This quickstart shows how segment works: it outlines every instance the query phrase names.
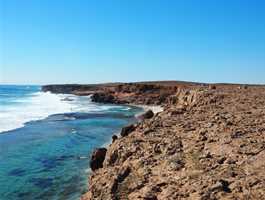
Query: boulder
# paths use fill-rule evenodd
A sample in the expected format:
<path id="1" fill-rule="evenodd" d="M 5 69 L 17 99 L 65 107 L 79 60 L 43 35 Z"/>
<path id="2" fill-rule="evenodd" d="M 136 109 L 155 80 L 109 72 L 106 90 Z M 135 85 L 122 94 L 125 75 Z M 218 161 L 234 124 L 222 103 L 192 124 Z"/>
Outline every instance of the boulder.
<path id="1" fill-rule="evenodd" d="M 149 119 L 153 117 L 154 115 L 153 111 L 151 110 L 147 110 L 146 112 L 139 116 L 139 119 L 144 120 L 145 119 Z"/>
<path id="2" fill-rule="evenodd" d="M 94 171 L 98 169 L 103 167 L 103 162 L 104 162 L 107 150 L 106 148 L 97 148 L 97 150 L 96 148 L 92 154 L 90 162 L 90 166 L 93 172 Z"/>
<path id="3" fill-rule="evenodd" d="M 120 135 L 123 137 L 127 136 L 128 135 L 135 130 L 135 125 L 133 124 L 126 126 L 122 128 Z"/>
<path id="4" fill-rule="evenodd" d="M 216 89 L 216 86 L 215 85 L 211 85 L 210 84 L 209 89 L 214 90 Z"/>
<path id="5" fill-rule="evenodd" d="M 112 143 L 116 141 L 118 138 L 116 135 L 113 135 L 112 138 Z"/>
<path id="6" fill-rule="evenodd" d="M 219 180 L 217 183 L 211 186 L 210 191 L 217 191 L 215 190 L 219 191 L 223 191 L 229 193 L 231 192 L 231 189 L 229 187 L 229 182 L 225 180 Z"/>
<path id="7" fill-rule="evenodd" d="M 248 87 L 249 86 L 245 85 L 244 84 L 243 89 L 248 89 Z"/>

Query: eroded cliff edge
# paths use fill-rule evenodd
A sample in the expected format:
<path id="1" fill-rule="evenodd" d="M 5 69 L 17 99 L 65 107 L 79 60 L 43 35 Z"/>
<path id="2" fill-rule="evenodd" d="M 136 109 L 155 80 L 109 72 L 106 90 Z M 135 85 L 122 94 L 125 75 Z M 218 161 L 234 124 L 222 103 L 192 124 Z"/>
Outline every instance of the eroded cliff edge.
<path id="1" fill-rule="evenodd" d="M 163 85 L 166 89 L 155 89 L 150 86 L 140 86 L 145 88 L 139 95 L 134 89 L 128 90 L 120 89 L 125 86 L 117 86 L 114 92 L 107 89 L 101 89 L 94 92 L 99 96 L 94 100 L 101 102 L 126 103 L 163 104 L 164 111 L 137 124 L 126 136 L 118 138 L 108 147 L 103 164 L 100 168 L 94 170 L 89 178 L 89 192 L 82 197 L 83 200 L 98 199 L 145 199 L 149 200 L 164 199 L 265 199 L 265 87 L 261 86 L 218 85 L 212 86 L 201 84 L 181 85 L 172 85 L 168 86 Z"/>

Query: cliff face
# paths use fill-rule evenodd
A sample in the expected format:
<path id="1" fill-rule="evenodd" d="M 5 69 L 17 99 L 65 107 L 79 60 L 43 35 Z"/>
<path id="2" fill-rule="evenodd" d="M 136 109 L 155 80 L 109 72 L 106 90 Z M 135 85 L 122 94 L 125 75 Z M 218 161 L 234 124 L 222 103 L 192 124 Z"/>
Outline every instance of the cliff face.
<path id="1" fill-rule="evenodd" d="M 166 102 L 167 98 L 178 90 L 178 86 L 167 86 L 157 85 L 135 84 L 125 84 L 123 85 L 119 85 L 115 87 L 110 88 L 106 88 L 105 87 L 103 91 L 98 91 L 97 94 L 93 95 L 92 97 L 92 101 L 104 103 L 108 103 L 123 104 L 130 103 L 146 105 L 160 105 Z"/>
<path id="2" fill-rule="evenodd" d="M 102 199 L 130 199 L 134 200 L 141 199 L 156 200 L 161 199 L 265 199 L 265 109 L 265 87 L 252 87 L 218 86 L 211 89 L 196 87 L 198 88 L 178 90 L 170 95 L 165 102 L 164 111 L 157 114 L 151 119 L 147 119 L 136 125 L 135 129 L 127 136 L 116 139 L 108 148 L 102 167 L 94 171 L 89 178 L 89 192 L 83 196 L 81 200 Z"/>
<path id="3" fill-rule="evenodd" d="M 42 90 L 46 92 L 49 91 L 55 93 L 69 93 L 79 95 L 91 95 L 92 101 L 100 103 L 107 103 L 124 104 L 128 103 L 148 105 L 160 105 L 166 103 L 169 96 L 176 93 L 179 89 L 190 88 L 198 87 L 199 84 L 193 83 L 170 81 L 164 82 L 154 82 L 132 83 L 116 83 L 102 84 L 80 85 L 71 84 L 67 85 L 47 85 L 42 87 Z"/>
<path id="4" fill-rule="evenodd" d="M 121 137 L 115 139 L 108 149 L 99 149 L 92 155 L 98 167 L 94 168 L 89 178 L 89 189 L 81 200 L 103 199 L 101 200 L 116 199 L 149 200 L 182 199 L 265 199 L 265 100 L 265 87 L 232 85 L 222 84 L 216 85 L 171 83 L 156 83 L 148 84 L 144 83 L 104 85 L 88 90 L 75 89 L 73 93 L 81 95 L 86 94 L 93 94 L 92 99 L 97 102 L 109 103 L 162 104 L 165 110 L 133 126 L 126 128 L 126 133 Z"/>

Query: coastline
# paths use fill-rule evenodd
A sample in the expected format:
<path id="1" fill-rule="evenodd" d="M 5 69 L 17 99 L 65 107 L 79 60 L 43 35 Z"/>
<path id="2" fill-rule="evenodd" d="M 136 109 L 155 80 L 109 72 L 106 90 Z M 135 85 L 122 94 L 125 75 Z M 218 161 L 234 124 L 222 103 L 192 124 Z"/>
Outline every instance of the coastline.
<path id="1" fill-rule="evenodd" d="M 90 155 L 94 149 L 109 141 L 113 133 L 134 120 L 134 114 L 142 109 L 126 106 L 106 105 L 102 105 L 95 103 L 91 103 L 90 98 L 70 95 L 43 93 L 37 91 L 38 95 L 33 92 L 34 100 L 33 102 L 29 95 L 19 96 L 15 100 L 22 102 L 26 102 L 27 108 L 21 102 L 21 106 L 24 115 L 32 116 L 34 110 L 41 116 L 51 111 L 46 109 L 56 105 L 56 109 L 51 110 L 52 114 L 37 120 L 32 121 L 31 118 L 20 128 L 15 127 L 6 134 L 1 134 L 0 143 L 0 149 L 1 153 L 0 160 L 0 182 L 5 183 L 0 190 L 1 198 L 8 199 L 22 199 L 53 199 L 58 196 L 61 199 L 78 199 L 87 187 L 87 180 Z M 27 94 L 32 92 L 25 87 L 10 86 L 10 91 L 4 90 L 5 94 L 15 96 L 15 91 L 20 95 L 22 91 Z M 19 116 L 20 109 L 15 109 L 16 113 L 11 113 L 15 116 Z M 57 113 L 57 109 L 64 112 Z M 64 107 L 67 104 L 71 104 L 71 106 Z M 6 123 L 13 120 L 5 120 Z M 43 107 L 45 112 L 41 112 Z M 26 100 L 22 98 L 26 96 Z M 40 99 L 42 103 L 39 105 Z M 34 104 L 33 108 L 30 104 Z"/>
<path id="2" fill-rule="evenodd" d="M 260 199 L 265 198 L 264 189 L 265 185 L 264 162 L 265 156 L 264 152 L 265 116 L 263 109 L 265 105 L 265 86 L 245 86 L 224 84 L 216 85 L 175 85 L 165 86 L 133 84 L 126 84 L 109 89 L 104 87 L 96 90 L 94 101 L 121 104 L 125 102 L 135 105 L 144 105 L 145 111 L 153 105 L 159 105 L 163 107 L 162 111 L 126 129 L 126 134 L 123 134 L 110 144 L 103 154 L 99 156 L 100 166 L 92 171 L 89 177 L 89 188 L 87 193 L 83 195 L 82 200 L 103 199 L 131 199 L 135 200 L 146 199 L 215 199 L 234 198 L 243 199 L 250 195 L 254 199 Z"/>

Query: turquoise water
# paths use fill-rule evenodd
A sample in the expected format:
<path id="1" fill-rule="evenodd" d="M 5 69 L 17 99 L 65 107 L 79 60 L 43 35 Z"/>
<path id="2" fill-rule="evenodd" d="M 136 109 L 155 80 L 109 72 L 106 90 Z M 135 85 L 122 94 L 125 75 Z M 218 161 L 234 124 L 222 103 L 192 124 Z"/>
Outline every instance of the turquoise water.
<path id="1" fill-rule="evenodd" d="M 71 95 L 58 95 L 40 92 L 40 87 L 36 86 L 0 86 L 0 175 L 0 200 L 6 200 L 57 199 L 75 200 L 80 198 L 81 194 L 85 192 L 87 188 L 87 178 L 89 171 L 89 156 L 95 147 L 99 147 L 109 142 L 113 133 L 117 133 L 125 125 L 134 121 L 134 115 L 142 110 L 138 108 L 125 106 L 103 105 L 92 103 L 88 97 L 78 97 Z M 67 96 L 68 101 L 64 101 Z"/>

